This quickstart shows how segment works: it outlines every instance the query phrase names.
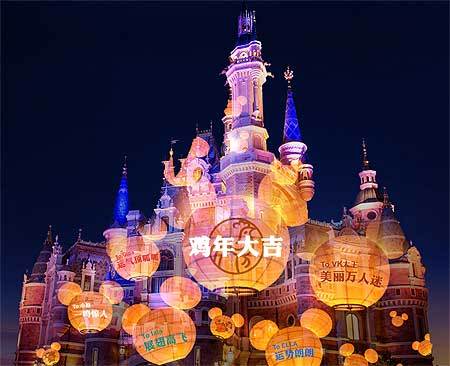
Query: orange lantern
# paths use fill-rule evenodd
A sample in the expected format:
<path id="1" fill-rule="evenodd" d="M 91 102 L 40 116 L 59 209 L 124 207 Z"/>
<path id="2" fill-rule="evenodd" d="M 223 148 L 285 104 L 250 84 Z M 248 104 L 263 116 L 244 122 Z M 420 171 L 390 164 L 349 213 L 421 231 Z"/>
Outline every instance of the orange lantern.
<path id="1" fill-rule="evenodd" d="M 127 280 L 138 281 L 152 276 L 156 271 L 160 262 L 160 254 L 158 248 L 148 235 L 136 235 L 128 238 L 120 238 L 111 243 L 108 250 L 114 269 L 118 272 L 120 276 Z"/>
<path id="2" fill-rule="evenodd" d="M 58 363 L 60 359 L 60 355 L 58 351 L 55 350 L 50 348 L 45 351 L 43 356 L 42 359 L 45 365 L 54 365 Z"/>
<path id="3" fill-rule="evenodd" d="M 214 317 L 210 324 L 210 330 L 212 334 L 219 338 L 223 339 L 227 339 L 231 337 L 234 333 L 235 329 L 235 326 L 231 318 L 225 315 L 221 315 L 221 316 Z"/>
<path id="4" fill-rule="evenodd" d="M 392 325 L 394 325 L 396 327 L 401 327 L 404 323 L 404 319 L 403 321 L 402 317 L 397 315 L 398 316 L 393 317 L 391 320 Z"/>
<path id="5" fill-rule="evenodd" d="M 390 270 L 387 257 L 377 244 L 365 237 L 358 236 L 354 231 L 348 228 L 344 228 L 335 239 L 330 240 L 319 247 L 314 254 L 309 269 L 310 281 L 317 298 L 329 306 L 334 307 L 338 310 L 360 310 L 373 304 L 383 296 L 389 282 Z"/>
<path id="6" fill-rule="evenodd" d="M 199 209 L 194 212 L 186 224 L 184 232 L 183 253 L 186 264 L 196 280 L 206 288 L 228 295 L 239 295 L 252 294 L 269 286 L 279 278 L 286 265 L 290 250 L 290 243 L 288 231 L 278 214 L 268 206 L 253 198 L 233 197 L 224 197 L 220 207 L 215 208 Z M 257 212 L 258 218 L 254 218 Z M 217 210 L 217 214 L 212 213 Z"/>
<path id="7" fill-rule="evenodd" d="M 111 304 L 108 299 L 101 294 L 92 291 L 84 292 L 74 297 L 68 307 L 68 315 L 71 325 L 82 334 L 99 332 L 107 327 L 111 323 L 113 309 Z"/>
<path id="8" fill-rule="evenodd" d="M 417 351 L 419 347 L 420 343 L 419 341 L 414 341 L 412 344 L 412 349 Z"/>
<path id="9" fill-rule="evenodd" d="M 56 351 L 59 351 L 61 348 L 61 346 L 59 342 L 54 342 L 52 343 L 51 344 L 50 348 Z"/>
<path id="10" fill-rule="evenodd" d="M 344 343 L 344 344 L 340 346 L 339 351 L 340 355 L 347 357 L 354 353 L 354 349 L 355 351 L 353 344 L 349 343 Z"/>
<path id="11" fill-rule="evenodd" d="M 389 315 L 392 319 L 393 318 L 396 316 L 397 316 L 397 312 L 395 311 L 390 311 Z"/>
<path id="12" fill-rule="evenodd" d="M 208 315 L 210 319 L 214 319 L 215 317 L 223 315 L 222 314 L 222 309 L 221 309 L 217 307 L 213 307 L 208 311 Z"/>
<path id="13" fill-rule="evenodd" d="M 36 350 L 36 357 L 38 358 L 42 358 L 45 352 L 45 349 L 44 348 L 40 348 Z"/>
<path id="14" fill-rule="evenodd" d="M 112 304 L 119 304 L 122 300 L 124 296 L 124 291 L 123 289 L 117 282 L 113 281 L 105 281 L 100 285 L 99 292 L 99 293 L 106 297 L 111 303 Z"/>
<path id="15" fill-rule="evenodd" d="M 266 349 L 268 344 L 270 340 L 279 330 L 277 324 L 270 320 L 263 320 L 258 322 L 251 328 L 250 333 L 250 337 L 249 335 L 251 345 L 255 348 L 262 351 Z"/>
<path id="16" fill-rule="evenodd" d="M 409 317 L 408 316 L 406 313 L 403 313 L 401 316 L 401 318 L 405 321 L 407 321 Z"/>
<path id="17" fill-rule="evenodd" d="M 122 327 L 128 334 L 133 335 L 134 329 L 136 325 L 140 318 L 141 318 L 149 312 L 150 312 L 150 308 L 143 304 L 134 304 L 127 308 L 124 312 L 122 316 Z"/>
<path id="18" fill-rule="evenodd" d="M 302 327 L 294 326 L 292 327 L 284 328 L 279 331 L 271 338 L 265 351 L 266 360 L 269 366 L 320 366 L 323 355 L 322 345 L 319 338 L 311 331 Z"/>
<path id="19" fill-rule="evenodd" d="M 418 347 L 418 352 L 423 356 L 427 356 L 431 354 L 433 345 L 432 344 L 430 341 L 425 339 L 424 341 L 420 342 L 420 343 Z"/>
<path id="20" fill-rule="evenodd" d="M 425 333 L 424 339 L 430 341 L 431 339 L 431 337 L 429 333 L 427 333 L 426 335 Z"/>
<path id="21" fill-rule="evenodd" d="M 239 328 L 243 326 L 245 322 L 245 320 L 244 318 L 241 314 L 237 313 L 236 313 L 231 316 L 231 319 L 234 324 L 236 328 Z"/>
<path id="22" fill-rule="evenodd" d="M 361 355 L 357 354 L 353 354 L 345 358 L 344 365 L 345 366 L 368 366 L 368 361 Z"/>
<path id="23" fill-rule="evenodd" d="M 364 354 L 364 358 L 370 363 L 375 363 L 377 362 L 379 357 L 377 352 L 376 351 L 376 350 L 370 348 L 366 350 Z"/>
<path id="24" fill-rule="evenodd" d="M 316 308 L 312 308 L 305 311 L 301 316 L 300 320 L 301 326 L 308 329 L 312 331 L 320 338 L 327 336 L 330 332 L 332 328 L 332 320 L 327 312 Z"/>
<path id="25" fill-rule="evenodd" d="M 61 304 L 68 306 L 74 297 L 82 293 L 82 289 L 81 288 L 77 283 L 72 282 L 69 282 L 65 283 L 58 289 L 57 294 L 58 300 L 59 300 Z"/>
<path id="26" fill-rule="evenodd" d="M 190 317 L 182 310 L 171 308 L 160 308 L 149 312 L 139 319 L 133 333 L 133 340 L 135 348 L 142 357 L 151 363 L 161 365 L 169 363 L 186 357 L 192 349 L 196 339 L 196 330 L 195 325 Z"/>
<path id="27" fill-rule="evenodd" d="M 174 276 L 169 278 L 163 282 L 160 288 L 160 295 L 163 301 L 168 305 L 175 308 L 180 309 L 190 309 L 196 306 L 200 302 L 201 298 L 201 292 L 199 286 L 194 282 L 188 278 L 178 276 Z"/>

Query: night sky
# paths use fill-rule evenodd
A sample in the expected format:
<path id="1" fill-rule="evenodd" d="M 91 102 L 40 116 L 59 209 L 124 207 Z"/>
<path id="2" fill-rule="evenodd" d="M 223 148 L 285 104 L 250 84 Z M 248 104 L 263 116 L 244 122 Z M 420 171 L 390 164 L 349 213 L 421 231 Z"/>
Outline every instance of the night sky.
<path id="1" fill-rule="evenodd" d="M 51 223 L 65 249 L 73 244 L 81 227 L 84 239 L 99 241 L 110 222 L 124 154 L 128 156 L 131 207 L 150 215 L 156 204 L 162 179 L 162 160 L 167 158 L 170 138 L 181 139 L 175 148 L 177 158 L 186 154 L 197 122 L 201 130 L 214 121 L 216 139 L 220 140 L 223 130 L 221 123 L 227 96 L 224 77 L 219 75 L 235 42 L 240 3 L 113 2 L 30 3 L 2 2 L 2 287 L 2 332 L 4 357 L 15 350 L 20 295 L 23 273 L 31 269 Z M 386 185 L 405 233 L 422 252 L 430 294 L 430 320 L 436 360 L 439 365 L 448 365 L 449 161 L 449 88 L 448 3 L 407 3 L 267 2 L 248 4 L 256 10 L 258 39 L 263 42 L 263 55 L 276 77 L 267 81 L 264 88 L 265 124 L 270 135 L 269 148 L 275 152 L 281 141 L 286 91 L 282 71 L 289 64 L 295 73 L 293 85 L 304 140 L 308 146 L 308 159 L 314 166 L 316 194 L 310 205 L 310 217 L 322 220 L 340 219 L 343 206 L 351 207 L 359 189 L 358 173 L 361 166 L 361 138 L 366 137 L 371 162 L 381 187 Z"/>

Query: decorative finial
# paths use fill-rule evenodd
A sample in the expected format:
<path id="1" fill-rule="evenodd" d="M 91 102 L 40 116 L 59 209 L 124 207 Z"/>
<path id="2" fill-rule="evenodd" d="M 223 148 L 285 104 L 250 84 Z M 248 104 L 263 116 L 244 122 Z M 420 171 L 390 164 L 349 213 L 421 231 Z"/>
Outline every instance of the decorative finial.
<path id="1" fill-rule="evenodd" d="M 123 175 L 126 176 L 127 174 L 127 155 L 124 155 L 123 171 Z"/>
<path id="2" fill-rule="evenodd" d="M 383 202 L 385 206 L 389 205 L 390 204 L 387 189 L 386 187 L 383 187 Z"/>
<path id="3" fill-rule="evenodd" d="M 77 240 L 80 241 L 81 241 L 82 230 L 80 227 L 78 230 L 78 236 Z"/>
<path id="4" fill-rule="evenodd" d="M 55 244 L 58 244 L 59 239 L 59 235 L 56 235 L 55 240 Z"/>
<path id="5" fill-rule="evenodd" d="M 213 122 L 214 121 L 210 120 L 210 130 L 211 134 L 213 130 Z"/>
<path id="6" fill-rule="evenodd" d="M 294 75 L 293 71 L 291 70 L 289 66 L 287 66 L 287 68 L 285 72 L 284 73 L 284 78 L 287 80 L 288 84 L 288 88 L 291 88 L 291 80 L 293 79 Z"/>
<path id="7" fill-rule="evenodd" d="M 363 167 L 368 169 L 369 167 L 369 162 L 368 158 L 367 149 L 366 143 L 364 137 L 362 141 L 363 159 Z"/>
<path id="8" fill-rule="evenodd" d="M 200 134 L 199 133 L 198 121 L 196 124 L 196 135 Z"/>

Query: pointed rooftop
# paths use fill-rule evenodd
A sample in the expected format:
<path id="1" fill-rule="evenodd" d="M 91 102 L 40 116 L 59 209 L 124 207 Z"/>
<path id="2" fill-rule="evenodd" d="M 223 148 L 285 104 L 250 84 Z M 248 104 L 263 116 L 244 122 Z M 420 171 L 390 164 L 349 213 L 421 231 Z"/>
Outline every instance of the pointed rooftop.
<path id="1" fill-rule="evenodd" d="M 300 130 L 296 109 L 293 97 L 293 93 L 291 85 L 291 81 L 294 75 L 293 71 L 288 66 L 286 71 L 284 72 L 284 76 L 287 81 L 288 85 L 287 97 L 286 101 L 285 116 L 283 138 L 283 143 L 295 141 L 300 142 L 302 141 Z"/>
<path id="2" fill-rule="evenodd" d="M 245 45 L 257 39 L 256 32 L 256 22 L 255 11 L 248 10 L 245 2 L 243 2 L 242 8 L 240 14 L 238 18 L 238 36 L 236 46 L 240 46 Z"/>
<path id="3" fill-rule="evenodd" d="M 126 217 L 128 213 L 129 209 L 128 187 L 127 174 L 127 166 L 126 155 L 125 158 L 122 170 L 122 175 L 118 192 L 117 193 L 114 211 L 113 215 L 114 219 L 113 223 L 111 227 L 114 228 L 126 227 L 127 219 Z"/>
<path id="4" fill-rule="evenodd" d="M 52 232 L 51 225 L 49 225 L 47 236 L 43 244 L 43 246 L 37 258 L 35 263 L 30 277 L 29 282 L 39 283 L 43 283 L 45 280 L 45 273 L 47 269 L 47 264 L 49 260 L 53 250 L 53 246 L 54 242 L 52 236 Z"/>

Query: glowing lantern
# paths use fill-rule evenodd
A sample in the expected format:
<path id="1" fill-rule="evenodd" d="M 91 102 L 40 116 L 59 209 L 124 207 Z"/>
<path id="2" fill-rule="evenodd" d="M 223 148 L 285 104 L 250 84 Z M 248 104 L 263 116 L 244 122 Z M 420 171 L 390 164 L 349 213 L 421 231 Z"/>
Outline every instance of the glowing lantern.
<path id="1" fill-rule="evenodd" d="M 236 313 L 231 316 L 231 319 L 234 324 L 236 328 L 239 328 L 243 326 L 245 322 L 245 320 L 244 318 L 241 314 L 237 313 Z"/>
<path id="2" fill-rule="evenodd" d="M 330 240 L 319 247 L 314 254 L 309 269 L 310 281 L 317 298 L 329 306 L 334 307 L 338 310 L 360 310 L 373 304 L 383 296 L 389 282 L 390 270 L 388 260 L 386 256 L 376 243 L 364 237 L 358 236 L 352 229 L 344 228 L 335 239 Z"/>
<path id="3" fill-rule="evenodd" d="M 396 316 L 397 316 L 397 312 L 395 311 L 390 311 L 389 315 L 392 319 L 393 318 Z"/>
<path id="4" fill-rule="evenodd" d="M 122 278 L 129 280 L 138 281 L 152 276 L 156 271 L 160 262 L 160 254 L 158 248 L 148 235 L 138 235 L 127 238 L 118 239 L 112 242 L 108 251 L 114 268 Z"/>
<path id="5" fill-rule="evenodd" d="M 221 309 L 217 307 L 213 307 L 208 311 L 208 315 L 210 319 L 214 319 L 214 318 L 222 315 L 222 309 Z"/>
<path id="6" fill-rule="evenodd" d="M 364 354 L 365 359 L 370 363 L 375 363 L 378 361 L 378 357 L 379 357 L 377 352 L 376 351 L 376 350 L 370 348 L 366 350 Z"/>
<path id="7" fill-rule="evenodd" d="M 84 292 L 74 297 L 68 307 L 68 315 L 71 325 L 82 334 L 99 332 L 107 327 L 111 321 L 112 317 L 112 306 L 108 299 L 101 294 L 91 291 L 87 292 Z"/>
<path id="8" fill-rule="evenodd" d="M 239 197 L 225 197 L 216 216 L 211 209 L 199 209 L 194 212 L 186 224 L 184 230 L 183 253 L 185 261 L 190 271 L 198 282 L 210 290 L 222 293 L 226 295 L 237 295 L 252 294 L 269 286 L 279 278 L 286 265 L 290 250 L 289 232 L 278 214 L 271 208 L 256 200 Z M 259 218 L 253 218 L 256 212 Z"/>
<path id="9" fill-rule="evenodd" d="M 418 349 L 418 352 L 423 356 L 427 356 L 431 354 L 432 352 L 432 343 L 428 340 L 425 339 L 424 341 L 420 342 Z"/>
<path id="10" fill-rule="evenodd" d="M 417 351 L 419 347 L 420 343 L 419 341 L 414 341 L 412 344 L 412 349 Z"/>
<path id="11" fill-rule="evenodd" d="M 59 300 L 61 304 L 68 306 L 74 297 L 82 293 L 82 291 L 81 287 L 77 284 L 73 282 L 69 282 L 65 283 L 58 289 L 57 294 L 58 300 Z"/>
<path id="12" fill-rule="evenodd" d="M 56 351 L 59 351 L 61 348 L 61 346 L 59 342 L 54 342 L 52 343 L 51 344 L 50 348 Z"/>
<path id="13" fill-rule="evenodd" d="M 221 315 L 221 316 L 214 317 L 210 324 L 210 330 L 212 334 L 219 338 L 223 339 L 227 339 L 231 337 L 234 333 L 235 329 L 235 326 L 231 318 L 225 315 Z"/>
<path id="14" fill-rule="evenodd" d="M 404 319 L 403 321 L 402 317 L 397 315 L 398 316 L 393 317 L 391 320 L 392 325 L 394 325 L 396 327 L 401 327 L 404 323 Z"/>
<path id="15" fill-rule="evenodd" d="M 401 318 L 405 321 L 407 321 L 409 317 L 408 316 L 406 313 L 403 313 L 401 316 Z"/>
<path id="16" fill-rule="evenodd" d="M 312 308 L 305 311 L 301 316 L 300 320 L 301 326 L 308 329 L 312 331 L 320 338 L 327 336 L 330 332 L 332 328 L 332 320 L 327 312 L 316 308 Z"/>
<path id="17" fill-rule="evenodd" d="M 353 354 L 345 358 L 344 365 L 345 366 L 368 366 L 368 362 L 367 361 L 362 355 L 357 354 Z"/>
<path id="18" fill-rule="evenodd" d="M 45 352 L 45 349 L 44 348 L 40 348 L 36 350 L 36 357 L 38 358 L 42 358 Z"/>
<path id="19" fill-rule="evenodd" d="M 395 366 L 402 366 L 404 365 L 400 363 Z"/>
<path id="20" fill-rule="evenodd" d="M 269 366 L 320 366 L 323 355 L 322 345 L 319 338 L 311 331 L 302 327 L 294 326 L 280 330 L 271 338 L 265 351 L 266 360 Z"/>
<path id="21" fill-rule="evenodd" d="M 111 303 L 112 304 L 119 304 L 122 300 L 124 296 L 124 291 L 123 289 L 117 282 L 113 281 L 105 281 L 100 285 L 99 292 L 99 293 L 106 297 Z"/>
<path id="22" fill-rule="evenodd" d="M 425 333 L 424 339 L 430 341 L 431 339 L 430 335 L 428 332 L 426 335 Z"/>
<path id="23" fill-rule="evenodd" d="M 58 363 L 60 359 L 60 355 L 58 351 L 55 350 L 50 348 L 45 351 L 43 356 L 42 359 L 45 365 L 54 365 Z"/>
<path id="24" fill-rule="evenodd" d="M 249 335 L 251 345 L 255 348 L 262 351 L 266 349 L 268 344 L 270 340 L 279 330 L 277 324 L 270 320 L 263 320 L 258 322 L 251 328 L 250 333 L 250 337 Z"/>
<path id="25" fill-rule="evenodd" d="M 340 355 L 347 357 L 354 353 L 354 348 L 353 344 L 349 343 L 344 343 L 344 344 L 340 346 L 339 351 Z"/>
<path id="26" fill-rule="evenodd" d="M 143 304 L 134 304 L 127 308 L 124 312 L 122 316 L 122 327 L 128 334 L 133 335 L 134 329 L 136 325 L 140 318 L 141 318 L 149 312 L 150 312 L 150 308 Z"/>
<path id="27" fill-rule="evenodd" d="M 163 282 L 160 288 L 160 295 L 163 301 L 168 305 L 175 308 L 180 309 L 189 309 L 194 307 L 200 302 L 201 298 L 201 292 L 199 286 L 194 282 L 188 278 L 178 276 L 174 276 L 169 278 Z"/>
<path id="28" fill-rule="evenodd" d="M 172 308 L 160 308 L 149 312 L 139 319 L 133 333 L 133 340 L 135 348 L 142 357 L 151 363 L 159 365 L 166 364 L 186 357 L 192 349 L 196 338 L 196 330 L 195 325 L 192 320 L 184 311 Z"/>

